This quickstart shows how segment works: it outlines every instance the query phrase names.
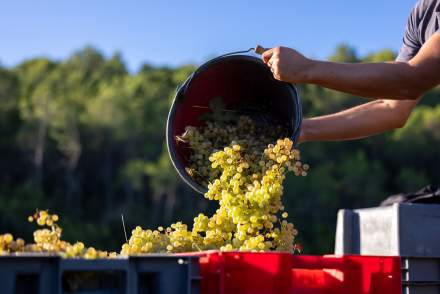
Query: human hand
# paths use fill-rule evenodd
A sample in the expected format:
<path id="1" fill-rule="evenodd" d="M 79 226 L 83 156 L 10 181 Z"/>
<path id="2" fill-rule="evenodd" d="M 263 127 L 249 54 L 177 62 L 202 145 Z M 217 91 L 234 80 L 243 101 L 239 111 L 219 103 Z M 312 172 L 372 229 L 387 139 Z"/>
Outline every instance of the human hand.
<path id="1" fill-rule="evenodd" d="M 265 51 L 262 55 L 262 59 L 265 64 L 269 67 L 273 74 L 275 79 L 282 81 L 293 83 L 300 83 L 307 82 L 310 70 L 313 64 L 313 61 L 307 58 L 295 50 L 290 48 L 284 47 L 276 47 Z"/>

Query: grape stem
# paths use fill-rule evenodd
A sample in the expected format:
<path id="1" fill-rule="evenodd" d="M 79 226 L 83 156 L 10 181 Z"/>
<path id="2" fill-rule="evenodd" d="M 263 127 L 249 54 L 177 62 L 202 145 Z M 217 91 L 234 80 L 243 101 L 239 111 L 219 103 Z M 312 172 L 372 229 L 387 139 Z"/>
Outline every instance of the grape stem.
<path id="1" fill-rule="evenodd" d="M 123 214 L 121 214 L 121 218 L 124 232 L 126 242 L 128 243 L 128 239 L 126 231 L 125 223 Z"/>

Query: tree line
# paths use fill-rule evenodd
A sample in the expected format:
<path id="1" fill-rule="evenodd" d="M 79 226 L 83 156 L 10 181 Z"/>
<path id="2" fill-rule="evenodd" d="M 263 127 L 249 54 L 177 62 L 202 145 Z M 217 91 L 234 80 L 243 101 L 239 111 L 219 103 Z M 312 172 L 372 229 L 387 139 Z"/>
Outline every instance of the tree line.
<path id="1" fill-rule="evenodd" d="M 43 57 L 30 59 L 10 68 L 0 67 L 0 232 L 10 232 L 31 241 L 33 228 L 25 219 L 38 208 L 47 208 L 60 214 L 64 237 L 69 241 L 82 240 L 88 244 L 106 249 L 118 249 L 124 240 L 121 213 L 129 230 L 138 225 L 145 227 L 164 225 L 180 220 L 190 223 L 199 212 L 212 212 L 217 207 L 186 186 L 179 178 L 170 162 L 164 141 L 166 116 L 177 88 L 195 68 L 194 64 L 175 67 L 156 67 L 146 64 L 133 74 L 128 71 L 120 53 L 107 57 L 94 48 L 85 47 L 60 62 Z M 406 126 L 393 132 L 358 141 L 334 143 L 306 143 L 300 146 L 304 160 L 313 168 L 306 178 L 287 177 L 284 200 L 291 219 L 299 231 L 299 239 L 307 253 L 330 253 L 333 249 L 336 215 L 338 208 L 354 208 L 375 206 L 388 195 L 416 190 L 426 184 L 439 182 L 440 105 L 437 106 L 440 90 L 435 89 L 426 94 L 411 116 Z M 364 99 L 311 85 L 304 85 L 299 88 L 305 117 L 329 113 L 362 103 Z M 329 59 L 344 62 L 377 62 L 395 59 L 394 53 L 387 49 L 360 57 L 351 46 L 340 45 Z"/>

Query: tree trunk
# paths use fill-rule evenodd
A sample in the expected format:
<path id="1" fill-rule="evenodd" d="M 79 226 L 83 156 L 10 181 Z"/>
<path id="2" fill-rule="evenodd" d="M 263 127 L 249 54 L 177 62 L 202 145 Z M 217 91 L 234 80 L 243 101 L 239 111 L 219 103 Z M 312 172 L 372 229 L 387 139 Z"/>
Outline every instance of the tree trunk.
<path id="1" fill-rule="evenodd" d="M 73 118 L 68 121 L 69 140 L 71 140 L 70 144 L 71 146 L 66 150 L 63 151 L 68 158 L 68 163 L 65 180 L 66 182 L 66 202 L 68 206 L 69 210 L 71 210 L 75 217 L 80 218 L 82 215 L 82 209 L 81 188 L 76 178 L 75 173 L 76 168 L 82 151 L 79 134 L 78 128 Z"/>
<path id="2" fill-rule="evenodd" d="M 172 219 L 173 211 L 174 213 L 174 208 L 176 201 L 176 188 L 173 186 L 168 189 L 167 190 L 165 204 L 164 219 L 166 223 L 169 223 L 173 221 Z"/>
<path id="3" fill-rule="evenodd" d="M 153 196 L 152 199 L 152 217 L 151 221 L 156 225 L 161 224 L 163 220 L 162 209 L 161 205 L 164 192 L 162 189 L 158 189 L 160 190 L 154 190 Z"/>
<path id="4" fill-rule="evenodd" d="M 104 205 L 103 222 L 107 224 L 110 219 L 113 211 L 113 173 L 112 150 L 112 145 L 110 139 L 105 150 L 105 161 L 103 174 L 104 178 Z"/>
<path id="5" fill-rule="evenodd" d="M 42 188 L 43 172 L 44 152 L 47 134 L 47 124 L 49 119 L 48 102 L 47 100 L 44 106 L 44 115 L 39 124 L 38 129 L 36 144 L 34 154 L 35 178 L 36 185 L 40 189 Z"/>

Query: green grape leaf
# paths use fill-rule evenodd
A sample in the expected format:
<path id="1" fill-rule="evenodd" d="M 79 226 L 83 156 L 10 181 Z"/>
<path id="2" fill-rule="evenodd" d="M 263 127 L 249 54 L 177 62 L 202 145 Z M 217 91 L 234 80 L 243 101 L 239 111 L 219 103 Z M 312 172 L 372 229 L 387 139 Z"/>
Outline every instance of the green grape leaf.
<path id="1" fill-rule="evenodd" d="M 223 102 L 223 98 L 219 96 L 216 97 L 210 100 L 209 105 L 212 111 L 215 112 L 220 112 L 225 109 L 225 103 Z"/>
<path id="2" fill-rule="evenodd" d="M 218 123 L 221 125 L 223 125 L 228 122 L 235 121 L 238 117 L 239 115 L 233 110 L 227 110 L 224 102 L 222 97 L 218 96 L 213 98 L 209 101 L 209 107 L 211 111 L 210 113 L 206 113 L 200 116 L 199 119 L 203 121 L 210 121 Z"/>

